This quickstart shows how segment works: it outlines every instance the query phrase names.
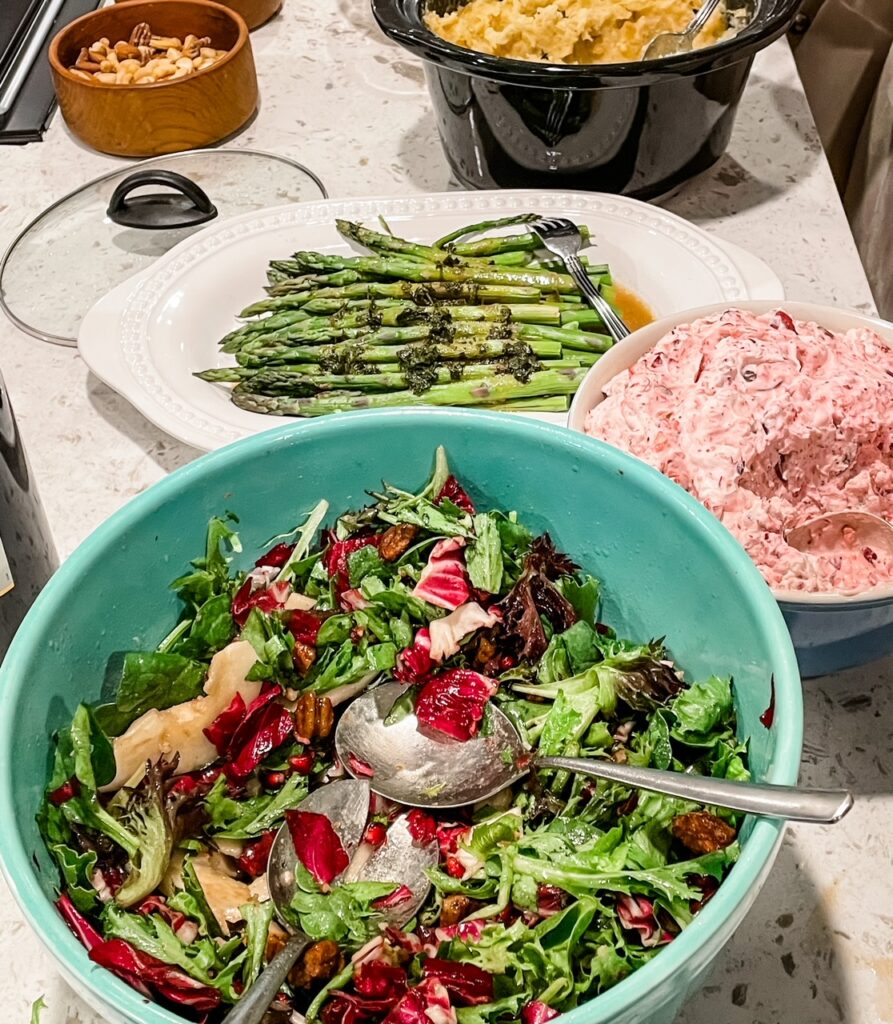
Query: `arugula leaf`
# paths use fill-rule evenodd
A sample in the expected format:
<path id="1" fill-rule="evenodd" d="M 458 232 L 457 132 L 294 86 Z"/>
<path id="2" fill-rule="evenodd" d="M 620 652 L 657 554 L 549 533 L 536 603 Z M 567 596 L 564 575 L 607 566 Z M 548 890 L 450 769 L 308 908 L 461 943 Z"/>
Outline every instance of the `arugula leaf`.
<path id="1" fill-rule="evenodd" d="M 474 587 L 492 594 L 498 594 L 502 582 L 503 572 L 502 547 L 498 524 L 491 514 L 483 513 L 475 516 L 473 520 L 475 538 L 466 550 L 466 564 L 470 581 Z"/>
<path id="2" fill-rule="evenodd" d="M 365 577 L 370 576 L 380 577 L 391 573 L 391 569 L 382 559 L 377 548 L 373 545 L 367 545 L 348 554 L 347 561 L 349 582 L 351 587 L 358 587 Z"/>
<path id="3" fill-rule="evenodd" d="M 382 590 L 373 594 L 367 594 L 372 603 L 381 606 L 387 611 L 396 616 L 406 614 L 411 621 L 427 624 L 434 619 L 443 616 L 444 611 L 413 596 L 398 584 L 389 589 Z"/>
<path id="4" fill-rule="evenodd" d="M 254 797 L 236 800 L 228 795 L 226 781 L 222 776 L 218 778 L 206 797 L 203 805 L 210 818 L 207 830 L 220 838 L 243 839 L 256 837 L 280 824 L 286 811 L 297 807 L 306 796 L 308 787 L 306 777 L 293 773 L 277 792 L 270 794 L 262 793 Z"/>
<path id="5" fill-rule="evenodd" d="M 254 984 L 265 964 L 265 955 L 269 929 L 272 922 L 274 911 L 273 900 L 269 900 L 260 904 L 252 902 L 241 906 L 240 912 L 245 921 L 245 941 L 247 948 L 247 956 L 243 967 L 242 980 L 245 992 Z"/>
<path id="6" fill-rule="evenodd" d="M 301 863 L 296 868 L 296 892 L 287 911 L 297 927 L 315 941 L 328 938 L 352 948 L 359 948 L 378 931 L 378 924 L 382 919 L 381 913 L 371 906 L 374 901 L 393 892 L 398 884 L 394 882 L 353 882 L 336 885 L 327 893 L 322 892 L 309 872 Z"/>
<path id="7" fill-rule="evenodd" d="M 292 656 L 294 648 L 294 637 L 286 628 L 280 616 L 275 614 L 264 615 L 258 608 L 252 608 L 242 630 L 241 639 L 247 640 L 255 650 L 258 660 L 249 672 L 247 678 L 252 680 L 275 679 L 278 683 L 295 677 L 295 672 Z"/>
<path id="8" fill-rule="evenodd" d="M 233 1003 L 238 996 L 232 985 L 234 970 L 240 970 L 247 956 L 247 950 L 234 957 L 235 948 L 242 944 L 239 935 L 228 943 L 218 946 L 213 939 L 202 937 L 187 945 L 180 940 L 165 920 L 156 914 L 139 914 L 126 912 L 110 902 L 103 910 L 102 919 L 105 936 L 120 938 L 139 950 L 165 963 L 179 967 L 202 984 L 219 989 L 224 1000 Z"/>
<path id="9" fill-rule="evenodd" d="M 277 582 L 290 580 L 303 568 L 302 563 L 310 549 L 311 544 L 329 509 L 329 503 L 325 500 L 320 500 L 308 515 L 304 523 L 297 531 L 297 539 L 287 562 L 282 568 L 276 578 Z"/>
<path id="10" fill-rule="evenodd" d="M 323 621 L 317 636 L 317 645 L 321 646 L 326 644 L 335 643 L 341 644 L 348 639 L 352 628 L 352 616 L 344 614 L 331 616 Z"/>
<path id="11" fill-rule="evenodd" d="M 205 556 L 192 561 L 193 571 L 182 576 L 172 582 L 171 586 L 184 603 L 198 609 L 212 597 L 223 592 L 232 592 L 236 582 L 229 578 L 230 557 L 226 552 L 241 552 L 242 546 L 237 533 L 221 518 L 213 517 L 209 523 L 206 540 Z M 237 521 L 236 517 L 230 514 L 231 521 Z"/>
<path id="12" fill-rule="evenodd" d="M 379 511 L 378 518 L 393 525 L 404 523 L 417 526 L 434 534 L 445 537 L 459 537 L 470 538 L 472 534 L 472 517 L 447 501 L 437 505 L 426 499 L 419 499 L 413 506 L 397 508 L 392 511 Z"/>

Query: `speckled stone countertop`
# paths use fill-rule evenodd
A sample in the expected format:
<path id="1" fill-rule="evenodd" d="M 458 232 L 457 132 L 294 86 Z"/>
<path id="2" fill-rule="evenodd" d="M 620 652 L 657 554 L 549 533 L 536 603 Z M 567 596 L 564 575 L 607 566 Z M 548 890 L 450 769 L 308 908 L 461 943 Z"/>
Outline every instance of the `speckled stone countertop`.
<path id="1" fill-rule="evenodd" d="M 893 1021 L 893 796 L 891 729 L 893 661 L 805 684 L 807 744 L 802 778 L 809 784 L 853 786 L 862 799 L 843 824 L 832 829 L 790 828 L 773 872 L 744 925 L 720 957 L 709 986 L 692 1000 L 679 1019 L 685 1024 L 885 1024 Z M 421 67 L 378 35 L 364 0 L 286 0 L 284 13 L 253 35 L 262 95 L 260 114 L 232 144 L 278 152 L 303 162 L 320 174 L 332 196 L 438 191 L 451 185 L 424 89 Z M 871 296 L 786 43 L 779 42 L 758 57 L 743 100 L 729 151 L 715 168 L 666 202 L 668 208 L 761 255 L 781 276 L 789 297 L 871 310 Z M 74 351 L 33 341 L 0 318 L 0 362 L 60 552 L 66 555 L 96 525 L 136 493 L 199 454 L 162 434 L 89 373 Z M 73 140 L 57 116 L 43 144 L 0 148 L 0 248 L 41 209 L 61 195 L 122 162 L 87 151 Z M 9 966 L 0 979 L 3 1024 L 26 1024 L 31 1002 L 42 994 L 49 1005 L 42 1024 L 98 1024 L 99 1020 L 65 984 L 0 882 L 0 960 Z"/>

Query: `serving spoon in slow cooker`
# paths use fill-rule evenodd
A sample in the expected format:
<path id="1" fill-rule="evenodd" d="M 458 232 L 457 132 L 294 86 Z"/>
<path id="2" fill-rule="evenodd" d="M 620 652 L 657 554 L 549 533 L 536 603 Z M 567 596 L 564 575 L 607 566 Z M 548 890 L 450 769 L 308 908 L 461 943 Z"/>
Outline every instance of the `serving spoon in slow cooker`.
<path id="1" fill-rule="evenodd" d="M 350 779 L 328 783 L 310 794 L 299 804 L 299 809 L 327 816 L 352 862 L 339 880 L 393 882 L 407 887 L 412 895 L 384 912 L 389 924 L 399 928 L 413 917 L 427 896 L 431 885 L 424 871 L 436 865 L 438 858 L 437 842 L 420 846 L 412 840 L 405 815 L 398 817 L 388 828 L 385 842 L 359 865 L 357 855 L 369 813 L 370 789 L 367 781 Z M 268 887 L 278 920 L 290 935 L 288 941 L 264 969 L 258 979 L 224 1019 L 223 1024 L 259 1024 L 297 960 L 313 942 L 306 934 L 294 928 L 285 912 L 293 900 L 297 886 L 295 870 L 298 858 L 287 822 L 277 832 L 270 853 L 266 875 Z"/>
<path id="2" fill-rule="evenodd" d="M 683 32 L 679 33 L 661 33 L 654 37 L 645 49 L 642 59 L 647 60 L 658 59 L 688 52 L 693 49 L 694 41 L 699 33 L 705 28 L 710 18 L 719 5 L 721 0 L 706 0 Z"/>
<path id="3" fill-rule="evenodd" d="M 684 773 L 634 767 L 596 759 L 539 756 L 528 749 L 507 716 L 492 702 L 489 706 L 489 733 L 462 742 L 422 729 L 412 713 L 389 725 L 384 722 L 405 687 L 398 683 L 386 683 L 355 699 L 343 713 L 336 730 L 336 749 L 343 764 L 354 774 L 360 762 L 372 773 L 366 780 L 374 792 L 403 804 L 431 808 L 453 808 L 482 801 L 508 787 L 536 768 L 562 769 L 697 802 L 760 815 L 810 823 L 835 823 L 852 808 L 853 795 L 845 790 L 822 790 L 734 781 Z"/>

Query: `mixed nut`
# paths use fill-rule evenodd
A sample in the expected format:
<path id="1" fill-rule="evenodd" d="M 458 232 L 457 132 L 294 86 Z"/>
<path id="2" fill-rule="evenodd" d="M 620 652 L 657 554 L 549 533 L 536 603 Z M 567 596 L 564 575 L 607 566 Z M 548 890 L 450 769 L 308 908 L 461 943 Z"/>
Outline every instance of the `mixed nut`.
<path id="1" fill-rule="evenodd" d="M 177 79 L 209 67 L 226 55 L 228 51 L 212 48 L 210 38 L 186 35 L 184 39 L 154 35 L 149 24 L 143 21 L 134 27 L 128 41 L 119 41 L 112 46 L 108 38 L 102 38 L 90 46 L 82 48 L 75 64 L 69 68 L 71 73 L 84 79 L 110 85 L 139 85 Z"/>

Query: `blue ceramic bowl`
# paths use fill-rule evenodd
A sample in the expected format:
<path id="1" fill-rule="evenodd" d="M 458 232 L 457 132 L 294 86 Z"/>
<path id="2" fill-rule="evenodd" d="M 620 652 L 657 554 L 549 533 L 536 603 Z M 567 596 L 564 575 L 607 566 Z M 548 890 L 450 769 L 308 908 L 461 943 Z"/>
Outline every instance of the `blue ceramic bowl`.
<path id="1" fill-rule="evenodd" d="M 794 643 L 801 674 L 804 678 L 817 677 L 869 662 L 893 653 L 893 585 L 875 588 L 863 595 L 821 594 L 774 590 Z M 583 432 L 587 413 L 603 399 L 605 386 L 614 376 L 630 367 L 676 326 L 726 310 L 726 303 L 681 311 L 635 331 L 601 358 L 584 378 L 572 402 L 568 422 L 570 429 Z M 808 303 L 761 299 L 737 302 L 734 307 L 761 314 L 781 307 L 797 320 L 815 322 L 837 333 L 858 328 L 874 331 L 893 346 L 893 323 L 845 310 Z"/>
<path id="2" fill-rule="evenodd" d="M 20 907 L 75 991 L 114 1024 L 177 1024 L 182 1018 L 148 1001 L 104 970 L 94 966 L 53 908 L 57 874 L 39 838 L 34 818 L 49 770 L 52 732 L 70 720 L 78 701 L 99 699 L 107 662 L 112 652 L 154 646 L 173 624 L 178 607 L 167 585 L 201 549 L 208 517 L 230 509 L 239 515 L 247 566 L 253 553 L 322 496 L 337 510 L 364 504 L 365 492 L 385 479 L 410 489 L 422 484 L 430 471 L 435 445 L 445 444 L 453 467 L 481 503 L 515 509 L 531 527 L 550 530 L 559 545 L 605 582 L 605 618 L 633 638 L 665 635 L 672 652 L 693 679 L 720 672 L 734 675 L 741 735 L 749 738 L 755 778 L 789 785 L 797 779 L 802 737 L 801 689 L 793 649 L 776 601 L 743 551 L 719 523 L 679 487 L 631 457 L 566 430 L 507 415 L 422 410 L 353 413 L 269 431 L 206 456 L 176 472 L 128 504 L 87 539 L 51 580 L 21 627 L 0 672 L 0 853 L 4 874 Z M 765 881 L 781 841 L 782 824 L 769 820 L 749 820 L 742 831 L 742 855 L 718 893 L 688 929 L 650 963 L 604 995 L 566 1015 L 567 1024 L 669 1024 L 687 996 L 703 984 L 709 965 L 738 926 Z M 775 681 L 775 724 L 765 728 L 758 719 L 769 702 L 771 676 Z"/>

